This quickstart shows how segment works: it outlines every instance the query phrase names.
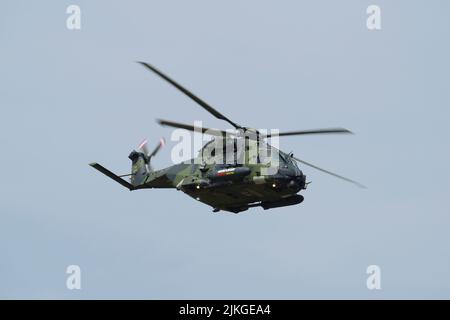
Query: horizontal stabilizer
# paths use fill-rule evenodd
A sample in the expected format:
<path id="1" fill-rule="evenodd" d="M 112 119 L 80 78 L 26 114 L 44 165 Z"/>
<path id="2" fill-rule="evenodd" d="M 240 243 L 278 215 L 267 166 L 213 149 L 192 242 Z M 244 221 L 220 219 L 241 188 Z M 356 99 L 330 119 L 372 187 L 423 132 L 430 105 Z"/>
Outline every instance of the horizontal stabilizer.
<path id="1" fill-rule="evenodd" d="M 90 166 L 91 166 L 99 171 L 109 177 L 123 186 L 129 189 L 130 191 L 134 189 L 133 185 L 128 182 L 102 166 L 100 164 L 96 163 L 91 163 Z"/>

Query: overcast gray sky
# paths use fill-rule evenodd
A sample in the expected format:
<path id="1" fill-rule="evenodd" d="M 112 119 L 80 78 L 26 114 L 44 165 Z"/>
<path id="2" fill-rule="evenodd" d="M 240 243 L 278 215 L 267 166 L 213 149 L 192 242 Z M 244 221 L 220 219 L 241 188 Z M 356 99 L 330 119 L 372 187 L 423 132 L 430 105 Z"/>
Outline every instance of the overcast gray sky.
<path id="1" fill-rule="evenodd" d="M 0 13 L 0 130 L 1 161 L 0 204 L 0 298 L 290 298 L 450 298 L 449 170 L 448 131 L 450 92 L 449 1 L 259 1 L 76 1 L 2 1 Z M 355 136 L 286 137 L 281 140 L 281 148 L 318 165 L 362 181 L 370 188 L 363 190 L 307 167 L 302 168 L 311 184 L 301 205 L 265 211 L 259 208 L 239 214 L 212 214 L 210 208 L 175 190 L 145 190 L 131 193 L 87 165 L 96 160 L 117 173 L 127 173 L 130 169 L 128 154 L 145 137 L 154 145 L 161 136 L 170 137 L 171 130 L 157 126 L 155 118 L 186 122 L 202 119 L 205 126 L 228 128 L 187 98 L 137 64 L 135 60 L 150 61 L 234 120 L 251 127 L 286 130 L 341 126 L 354 130 Z M 382 30 L 370 32 L 366 27 L 366 7 L 372 3 L 381 6 Z M 66 289 L 66 266 L 76 264 L 82 269 L 82 291 Z M 381 291 L 369 291 L 366 286 L 366 267 L 374 264 L 381 267 Z M 81 30 L 66 29 L 66 7 L 72 3 L 81 6 Z M 170 164 L 171 141 L 153 162 L 157 169 Z"/>

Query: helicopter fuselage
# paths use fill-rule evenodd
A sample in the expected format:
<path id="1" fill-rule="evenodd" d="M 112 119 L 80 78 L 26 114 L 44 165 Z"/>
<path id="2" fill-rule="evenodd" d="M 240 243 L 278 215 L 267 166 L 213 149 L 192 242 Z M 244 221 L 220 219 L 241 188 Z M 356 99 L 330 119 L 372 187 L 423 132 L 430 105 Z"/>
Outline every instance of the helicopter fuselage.
<path id="1" fill-rule="evenodd" d="M 303 196 L 296 194 L 301 190 L 306 188 L 306 178 L 294 163 L 288 161 L 280 163 L 272 174 L 267 174 L 267 166 L 263 164 L 196 164 L 196 158 L 174 165 L 164 169 L 151 172 L 143 179 L 143 183 L 134 189 L 163 188 L 174 188 L 183 192 L 195 199 L 211 206 L 216 211 L 222 210 L 234 212 L 244 211 L 251 207 L 260 206 L 266 209 L 297 204 L 303 202 Z M 285 159 L 288 155 L 283 153 Z"/>

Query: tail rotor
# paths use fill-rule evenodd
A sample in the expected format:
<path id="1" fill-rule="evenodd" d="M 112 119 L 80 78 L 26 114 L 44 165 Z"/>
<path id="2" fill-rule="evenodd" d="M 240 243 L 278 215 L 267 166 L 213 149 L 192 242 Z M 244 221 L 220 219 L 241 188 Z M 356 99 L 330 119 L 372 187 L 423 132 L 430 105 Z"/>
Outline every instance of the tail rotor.
<path id="1" fill-rule="evenodd" d="M 152 152 L 149 151 L 148 146 L 148 141 L 149 140 L 145 139 L 139 144 L 138 148 L 144 155 L 146 167 L 148 172 L 152 171 L 152 168 L 150 162 L 152 157 L 154 157 L 161 149 L 161 148 L 165 146 L 165 138 L 160 138 L 159 142 Z"/>
<path id="2" fill-rule="evenodd" d="M 138 146 L 137 150 L 133 150 L 129 156 L 130 160 L 132 161 L 131 180 L 132 185 L 135 186 L 145 183 L 145 179 L 147 178 L 149 172 L 153 170 L 150 163 L 151 162 L 151 158 L 155 156 L 165 144 L 164 138 L 161 138 L 158 144 L 152 152 L 149 152 L 148 147 L 148 140 L 144 139 Z"/>

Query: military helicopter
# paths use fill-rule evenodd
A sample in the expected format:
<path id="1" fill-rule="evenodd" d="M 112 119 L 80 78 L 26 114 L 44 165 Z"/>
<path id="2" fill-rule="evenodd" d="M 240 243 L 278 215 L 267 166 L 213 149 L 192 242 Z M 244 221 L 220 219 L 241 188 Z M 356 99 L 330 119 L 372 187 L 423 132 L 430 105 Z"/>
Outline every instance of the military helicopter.
<path id="1" fill-rule="evenodd" d="M 316 166 L 270 145 L 267 140 L 276 136 L 310 135 L 323 134 L 352 134 L 349 130 L 342 128 L 335 128 L 282 132 L 266 134 L 259 130 L 242 126 L 231 120 L 207 103 L 151 65 L 145 62 L 138 62 L 193 100 L 216 118 L 224 120 L 235 129 L 226 131 L 199 127 L 193 125 L 158 119 L 160 125 L 213 135 L 213 139 L 203 146 L 196 157 L 160 170 L 154 170 L 150 165 L 151 160 L 165 144 L 164 138 L 160 140 L 155 149 L 150 152 L 147 146 L 147 140 L 143 141 L 138 148 L 130 153 L 129 158 L 132 163 L 131 173 L 118 176 L 96 162 L 89 165 L 130 190 L 158 188 L 173 188 L 181 191 L 195 199 L 212 207 L 214 212 L 223 211 L 238 213 L 254 207 L 261 207 L 265 210 L 275 208 L 300 204 L 305 199 L 299 192 L 307 188 L 306 177 L 296 164 L 298 162 L 338 178 L 364 188 L 360 183 Z M 271 161 L 262 161 L 262 154 L 271 160 L 275 159 L 276 166 L 271 165 Z M 216 161 L 219 153 L 222 159 L 231 159 L 231 161 Z M 122 178 L 129 177 L 129 181 Z"/>

